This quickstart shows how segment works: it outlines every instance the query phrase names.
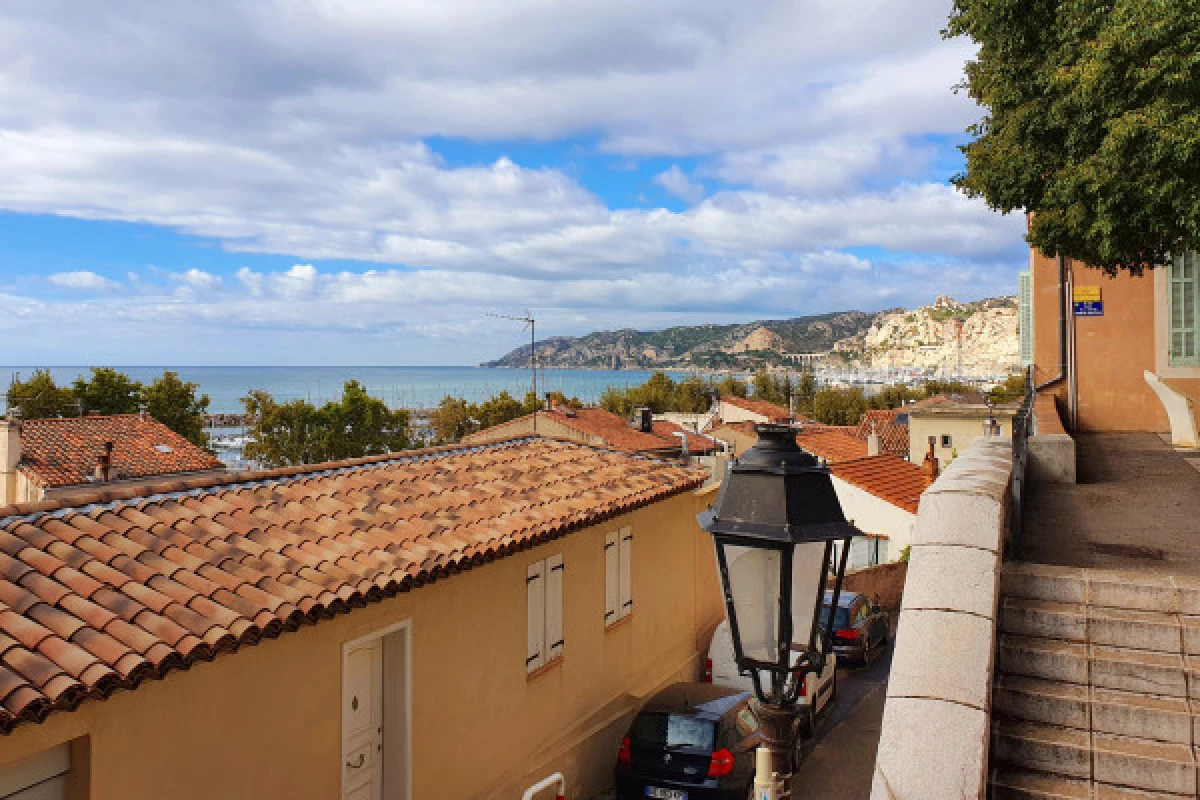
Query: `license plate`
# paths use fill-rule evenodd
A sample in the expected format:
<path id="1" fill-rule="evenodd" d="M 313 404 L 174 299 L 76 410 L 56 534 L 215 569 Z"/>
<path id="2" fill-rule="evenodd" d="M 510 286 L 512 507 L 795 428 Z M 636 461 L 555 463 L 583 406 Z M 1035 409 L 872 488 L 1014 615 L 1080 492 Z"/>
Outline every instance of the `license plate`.
<path id="1" fill-rule="evenodd" d="M 654 787 L 646 787 L 645 792 L 645 797 L 658 798 L 661 800 L 687 800 L 687 795 L 686 791 L 673 789 Z"/>

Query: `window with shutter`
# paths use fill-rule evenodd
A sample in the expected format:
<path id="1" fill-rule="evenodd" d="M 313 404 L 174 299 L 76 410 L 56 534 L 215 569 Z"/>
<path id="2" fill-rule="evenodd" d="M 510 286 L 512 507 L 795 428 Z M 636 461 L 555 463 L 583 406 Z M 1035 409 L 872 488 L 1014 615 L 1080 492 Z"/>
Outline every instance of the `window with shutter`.
<path id="1" fill-rule="evenodd" d="M 1171 366 L 1200 366 L 1200 335 L 1198 331 L 1200 319 L 1200 255 L 1192 250 L 1175 257 L 1169 267 L 1168 293 L 1169 361 Z"/>
<path id="2" fill-rule="evenodd" d="M 619 545 L 619 602 L 618 617 L 622 618 L 631 613 L 633 604 L 631 592 L 631 571 L 633 535 L 630 528 L 624 528 L 620 530 Z"/>
<path id="3" fill-rule="evenodd" d="M 615 623 L 619 618 L 619 557 L 618 532 L 606 533 L 604 548 L 605 574 L 605 608 L 604 619 L 606 626 Z"/>
<path id="4" fill-rule="evenodd" d="M 527 576 L 528 645 L 526 663 L 528 673 L 534 671 L 545 665 L 545 597 L 544 560 L 529 564 Z"/>
<path id="5" fill-rule="evenodd" d="M 546 575 L 545 608 L 545 642 L 546 664 L 562 655 L 564 647 L 563 620 L 563 579 L 565 570 L 561 554 L 547 557 L 545 564 Z"/>

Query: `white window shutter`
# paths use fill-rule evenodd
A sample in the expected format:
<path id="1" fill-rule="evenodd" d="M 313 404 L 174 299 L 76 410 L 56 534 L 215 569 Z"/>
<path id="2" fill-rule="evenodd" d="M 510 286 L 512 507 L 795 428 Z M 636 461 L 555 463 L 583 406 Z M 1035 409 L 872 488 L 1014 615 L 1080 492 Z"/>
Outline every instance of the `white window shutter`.
<path id="1" fill-rule="evenodd" d="M 545 665 L 545 599 L 544 560 L 529 564 L 527 578 L 528 642 L 526 666 L 529 673 Z"/>
<path id="2" fill-rule="evenodd" d="M 618 617 L 622 618 L 631 613 L 633 604 L 631 590 L 631 568 L 633 535 L 631 529 L 627 527 L 620 530 L 619 553 L 619 604 Z"/>
<path id="3" fill-rule="evenodd" d="M 561 554 L 546 558 L 545 625 L 545 642 L 546 662 L 548 663 L 561 655 L 564 648 L 563 617 L 563 580 L 565 569 Z"/>
<path id="4" fill-rule="evenodd" d="M 605 577 L 605 613 L 604 620 L 606 625 L 614 623 L 619 617 L 619 557 L 618 532 L 606 533 L 604 549 Z"/>

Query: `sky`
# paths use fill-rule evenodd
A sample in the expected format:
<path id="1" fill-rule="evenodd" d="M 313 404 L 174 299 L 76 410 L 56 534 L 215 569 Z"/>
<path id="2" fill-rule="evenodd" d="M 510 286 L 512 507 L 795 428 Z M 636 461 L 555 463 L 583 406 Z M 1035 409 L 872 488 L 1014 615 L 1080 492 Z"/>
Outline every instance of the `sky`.
<path id="1" fill-rule="evenodd" d="M 469 364 L 500 356 L 528 339 L 518 324 L 487 315 L 534 313 L 540 336 L 790 317 L 838 310 L 913 307 L 944 293 L 965 300 L 1015 293 L 1017 273 L 1028 259 L 1020 215 L 1001 216 L 951 187 L 968 127 L 982 112 L 955 87 L 974 46 L 941 38 L 950 0 L 453 0 L 277 0 L 147 3 L 142 0 L 5 0 L 0 15 L 0 322 L 9 358 L 24 365 Z"/>

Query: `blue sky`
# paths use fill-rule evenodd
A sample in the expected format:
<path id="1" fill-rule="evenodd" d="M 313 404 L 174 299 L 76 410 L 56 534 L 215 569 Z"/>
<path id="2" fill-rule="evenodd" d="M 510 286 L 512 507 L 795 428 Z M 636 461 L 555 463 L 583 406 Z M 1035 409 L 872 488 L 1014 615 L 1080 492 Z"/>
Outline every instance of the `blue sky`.
<path id="1" fill-rule="evenodd" d="M 521 342 L 521 332 L 486 315 L 532 309 L 547 336 L 623 326 L 642 328 L 917 305 L 945 293 L 964 299 L 1011 293 L 1026 257 L 1020 217 L 1001 217 L 947 184 L 963 162 L 957 148 L 979 111 L 952 89 L 971 50 L 968 42 L 941 40 L 949 0 L 759 2 L 590 0 L 464 0 L 455 4 L 282 0 L 204 5 L 50 0 L 7 4 L 0 18 L 0 321 L 22 362 L 48 364 L 464 364 L 496 357 Z"/>

